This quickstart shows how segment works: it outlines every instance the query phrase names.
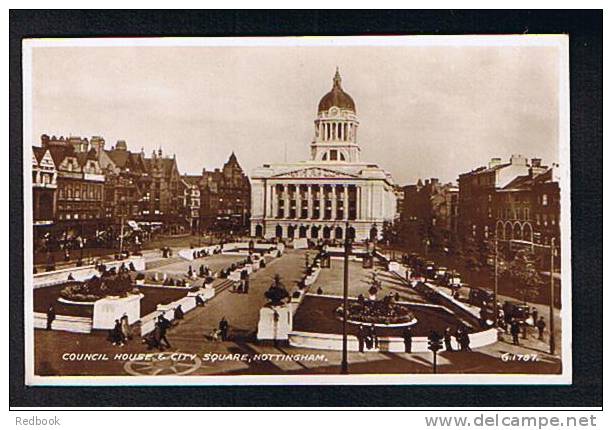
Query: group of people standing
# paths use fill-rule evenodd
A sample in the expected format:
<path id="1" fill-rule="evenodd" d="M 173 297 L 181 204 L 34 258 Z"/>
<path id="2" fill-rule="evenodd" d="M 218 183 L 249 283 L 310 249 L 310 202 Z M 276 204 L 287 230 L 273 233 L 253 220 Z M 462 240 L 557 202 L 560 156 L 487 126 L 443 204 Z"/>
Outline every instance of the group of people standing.
<path id="1" fill-rule="evenodd" d="M 379 339 L 374 323 L 369 326 L 365 326 L 364 324 L 359 324 L 357 336 L 359 347 L 359 352 L 363 352 L 367 348 L 368 350 L 377 349 L 379 348 Z"/>
<path id="2" fill-rule="evenodd" d="M 444 350 L 450 352 L 454 351 L 452 339 L 455 338 L 456 342 L 459 346 L 459 351 L 471 351 L 469 333 L 467 327 L 461 326 L 454 331 L 449 327 L 446 328 L 442 337 L 444 344 Z M 367 326 L 359 324 L 357 336 L 359 347 L 359 352 L 363 352 L 366 350 L 379 349 L 379 339 L 376 330 L 375 325 Z M 402 334 L 404 345 L 404 351 L 407 353 L 412 353 L 413 339 L 413 333 L 412 328 L 408 326 L 403 329 Z"/>
<path id="3" fill-rule="evenodd" d="M 114 328 L 110 330 L 108 336 L 109 340 L 113 345 L 123 347 L 128 341 L 132 339 L 132 334 L 128 316 L 124 313 L 120 319 L 116 319 Z"/>

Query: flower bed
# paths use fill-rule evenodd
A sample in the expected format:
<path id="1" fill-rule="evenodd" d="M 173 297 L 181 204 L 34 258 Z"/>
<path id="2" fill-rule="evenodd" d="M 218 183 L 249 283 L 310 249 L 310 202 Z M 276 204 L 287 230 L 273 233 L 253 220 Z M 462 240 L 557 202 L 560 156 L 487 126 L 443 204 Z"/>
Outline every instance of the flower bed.
<path id="1" fill-rule="evenodd" d="M 68 281 L 65 286 L 60 292 L 60 298 L 73 302 L 94 302 L 105 297 L 113 296 L 120 297 L 125 297 L 133 290 L 133 284 L 129 274 L 124 274 L 105 276 L 100 277 L 94 276 L 85 282 L 77 281 Z"/>
<path id="2" fill-rule="evenodd" d="M 372 324 L 379 325 L 402 325 L 415 322 L 415 317 L 410 308 L 405 305 L 391 302 L 393 301 L 382 299 L 384 300 L 355 302 L 349 303 L 348 310 L 348 320 L 354 323 Z M 336 315 L 342 317 L 343 311 L 342 305 L 336 309 Z"/>

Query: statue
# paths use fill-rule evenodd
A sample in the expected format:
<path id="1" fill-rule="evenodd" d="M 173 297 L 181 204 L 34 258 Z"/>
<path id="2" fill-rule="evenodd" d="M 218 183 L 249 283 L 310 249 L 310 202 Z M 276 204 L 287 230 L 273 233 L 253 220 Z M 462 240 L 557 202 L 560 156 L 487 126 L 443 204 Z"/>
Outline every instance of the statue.
<path id="1" fill-rule="evenodd" d="M 268 290 L 263 294 L 269 301 L 266 306 L 279 306 L 285 303 L 282 302 L 290 296 L 280 280 L 280 275 L 276 274 L 273 282 Z"/>

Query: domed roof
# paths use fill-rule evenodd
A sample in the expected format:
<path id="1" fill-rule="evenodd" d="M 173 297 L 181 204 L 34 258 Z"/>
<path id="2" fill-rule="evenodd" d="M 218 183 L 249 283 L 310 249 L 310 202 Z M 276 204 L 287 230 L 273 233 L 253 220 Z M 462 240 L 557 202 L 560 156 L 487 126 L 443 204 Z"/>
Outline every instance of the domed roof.
<path id="1" fill-rule="evenodd" d="M 348 109 L 356 113 L 355 104 L 351 96 L 344 91 L 341 86 L 341 77 L 337 68 L 333 81 L 333 86 L 330 92 L 324 95 L 320 101 L 318 107 L 318 113 L 328 111 L 333 106 L 343 109 Z"/>

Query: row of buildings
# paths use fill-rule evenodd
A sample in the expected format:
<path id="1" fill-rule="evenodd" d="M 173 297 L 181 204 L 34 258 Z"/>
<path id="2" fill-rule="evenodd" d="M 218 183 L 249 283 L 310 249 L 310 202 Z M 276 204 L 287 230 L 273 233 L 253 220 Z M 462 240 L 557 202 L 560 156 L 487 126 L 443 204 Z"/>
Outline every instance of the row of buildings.
<path id="1" fill-rule="evenodd" d="M 160 148 L 147 157 L 143 151 L 133 152 L 129 150 L 125 141 L 120 140 L 112 148 L 106 148 L 104 138 L 95 136 L 90 139 L 77 137 L 59 138 L 42 135 L 41 145 L 32 147 L 32 186 L 34 234 L 35 243 L 40 245 L 43 240 L 67 241 L 76 238 L 88 238 L 92 240 L 110 240 L 117 235 L 121 227 L 144 232 L 160 231 L 165 233 L 196 232 L 227 228 L 238 231 L 247 225 L 250 214 L 250 183 L 233 153 L 221 169 L 210 171 L 203 170 L 201 175 L 181 175 L 175 157 L 165 156 Z"/>
<path id="2" fill-rule="evenodd" d="M 514 155 L 506 162 L 494 157 L 487 165 L 459 175 L 458 184 L 449 183 L 443 184 L 434 178 L 403 187 L 404 197 L 400 225 L 400 236 L 403 241 L 415 248 L 431 247 L 485 254 L 490 251 L 491 244 L 495 239 L 504 246 L 517 248 L 524 245 L 536 252 L 550 253 L 549 247 L 554 237 L 557 249 L 560 243 L 560 193 L 558 173 L 558 165 L 544 166 L 541 159 L 528 159 L 519 155 Z"/>

